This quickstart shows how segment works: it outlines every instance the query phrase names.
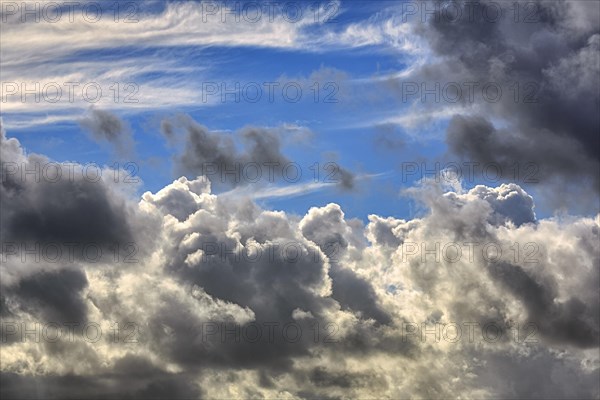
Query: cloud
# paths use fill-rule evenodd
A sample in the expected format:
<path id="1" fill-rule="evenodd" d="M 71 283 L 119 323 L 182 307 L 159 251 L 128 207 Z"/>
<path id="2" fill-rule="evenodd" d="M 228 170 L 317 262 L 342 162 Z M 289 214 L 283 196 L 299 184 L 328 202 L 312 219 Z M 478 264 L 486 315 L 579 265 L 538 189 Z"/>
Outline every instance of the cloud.
<path id="1" fill-rule="evenodd" d="M 114 9 L 109 5 L 99 8 L 78 4 L 62 9 L 56 18 L 54 6 L 32 2 L 20 2 L 14 11 L 9 4 L 2 16 L 3 112 L 12 114 L 6 124 L 14 130 L 66 120 L 68 116 L 79 115 L 92 105 L 108 110 L 135 113 L 172 107 L 211 106 L 217 103 L 218 96 L 207 96 L 200 82 L 227 82 L 215 67 L 220 61 L 210 57 L 202 61 L 174 54 L 189 48 L 203 52 L 215 47 L 236 48 L 258 48 L 275 51 L 288 50 L 316 53 L 349 49 L 373 49 L 377 51 L 398 51 L 412 53 L 416 50 L 412 35 L 407 39 L 407 27 L 396 20 L 392 14 L 359 22 L 333 18 L 347 15 L 349 11 L 337 1 L 322 5 L 317 9 L 307 4 L 268 4 L 261 7 L 260 19 L 254 20 L 254 5 L 231 4 L 220 2 L 172 2 Z M 324 79 L 340 83 L 334 97 L 344 102 L 352 100 L 343 83 L 347 76 L 337 69 L 323 67 L 307 79 L 298 81 L 309 86 Z M 67 30 L 80 40 L 74 41 L 62 33 Z M 36 10 L 38 21 L 35 14 L 22 15 L 25 9 Z M 322 91 L 326 95 L 334 89 L 328 86 Z M 27 37 L 27 46 L 22 45 L 22 37 Z"/>
<path id="2" fill-rule="evenodd" d="M 97 165 L 84 165 L 68 162 L 55 162 L 42 155 L 26 152 L 15 138 L 7 138 L 4 130 L 0 125 L 0 150 L 2 158 L 2 181 L 0 186 L 2 221 L 0 228 L 6 264 L 1 268 L 4 281 L 8 284 L 30 274 L 37 274 L 48 269 L 56 271 L 63 267 L 73 266 L 83 261 L 94 260 L 98 263 L 113 262 L 128 254 L 145 251 L 144 247 L 136 245 L 147 235 L 139 228 L 152 223 L 142 219 L 134 200 L 137 185 L 126 181 L 126 171 L 103 168 Z"/>
<path id="3" fill-rule="evenodd" d="M 600 214 L 549 217 L 536 213 L 537 193 L 512 182 L 466 188 L 459 181 L 449 186 L 425 179 L 403 192 L 418 208 L 410 220 L 372 214 L 366 222 L 348 217 L 337 203 L 317 204 L 302 215 L 263 208 L 256 200 L 297 195 L 331 186 L 312 182 L 281 186 L 283 167 L 293 162 L 286 152 L 289 141 L 307 141 L 311 132 L 295 125 L 272 127 L 247 126 L 232 133 L 212 130 L 184 116 L 161 121 L 161 131 L 175 152 L 175 180 L 156 191 L 137 194 L 139 186 L 122 183 L 123 172 L 52 160 L 41 154 L 29 153 L 0 126 L 1 186 L 0 321 L 2 398 L 575 398 L 600 398 Z M 540 19 L 534 23 L 488 22 L 480 12 L 474 21 L 453 22 L 431 15 L 428 23 L 401 24 L 387 8 L 367 21 L 326 25 L 312 19 L 312 12 L 293 25 L 277 14 L 274 21 L 255 23 L 222 23 L 218 14 L 204 24 L 202 10 L 208 3 L 166 3 L 140 15 L 138 24 L 116 24 L 111 18 L 93 25 L 80 19 L 52 24 L 19 23 L 14 16 L 2 25 L 2 57 L 8 80 L 20 81 L 25 69 L 41 81 L 99 78 L 103 86 L 129 76 L 149 79 L 137 109 L 199 103 L 200 92 L 181 77 L 200 69 L 123 49 L 123 43 L 160 48 L 225 46 L 320 51 L 354 48 L 394 50 L 430 61 L 409 66 L 403 73 L 381 79 L 388 90 L 398 90 L 397 79 L 500 82 L 505 90 L 515 82 L 533 84 L 538 103 L 516 103 L 510 94 L 493 103 L 477 95 L 474 104 L 424 104 L 421 115 L 411 106 L 403 117 L 388 120 L 411 129 L 424 121 L 449 120 L 445 138 L 451 155 L 510 169 L 515 162 L 531 162 L 540 167 L 538 177 L 559 203 L 598 197 L 598 175 L 598 6 L 592 2 L 538 1 Z M 120 158 L 134 151 L 131 130 L 113 111 L 122 107 L 109 99 L 80 120 L 98 142 L 107 142 Z M 248 164 L 272 165 L 277 185 L 254 185 L 240 174 Z M 364 177 L 338 166 L 339 189 L 354 189 Z M 338 69 L 321 68 L 306 79 L 319 81 L 347 79 Z M 385 145 L 404 145 L 386 125 L 378 140 Z M 6 107 L 16 113 L 32 112 L 29 106 L 14 99 Z M 71 63 L 71 57 L 88 53 L 100 60 Z M 73 42 L 62 33 L 67 28 L 82 40 Z M 150 79 L 158 71 L 174 72 L 168 78 Z M 64 105 L 40 104 L 40 113 Z M 115 59 L 98 55 L 120 48 Z M 90 258 L 89 245 L 102 256 Z"/>
<path id="4" fill-rule="evenodd" d="M 207 101 L 199 82 L 223 81 L 214 75 L 213 63 L 208 61 L 201 64 L 178 57 L 165 57 L 164 48 L 176 53 L 180 48 L 193 47 L 201 51 L 216 46 L 237 48 L 300 49 L 307 51 L 321 51 L 313 45 L 321 32 L 333 30 L 333 24 L 326 23 L 327 15 L 334 11 L 340 12 L 338 2 L 331 2 L 327 11 L 313 9 L 307 5 L 299 5 L 297 19 L 294 13 L 295 6 L 286 7 L 274 4 L 259 8 L 261 17 L 255 20 L 252 5 L 243 8 L 223 2 L 206 3 L 198 2 L 170 2 L 142 7 L 135 6 L 127 9 L 114 9 L 109 6 L 86 9 L 86 4 L 74 4 L 57 12 L 53 6 L 31 2 L 22 2 L 14 6 L 8 5 L 2 16 L 3 112 L 12 114 L 8 124 L 13 128 L 32 126 L 31 120 L 21 120 L 22 114 L 31 114 L 38 125 L 64 119 L 64 114 L 77 115 L 92 105 L 111 110 L 134 112 L 168 108 L 175 105 L 182 107 L 214 104 L 215 95 Z M 25 9 L 38 10 L 36 15 L 20 15 Z M 73 41 L 63 33 L 66 29 L 80 40 Z M 341 48 L 364 45 L 347 42 Z M 22 37 L 27 37 L 27 46 L 22 45 Z M 141 51 L 130 51 L 133 47 Z"/>
<path id="5" fill-rule="evenodd" d="M 132 135 L 130 130 L 120 118 L 110 112 L 92 108 L 87 116 L 81 119 L 79 122 L 81 126 L 92 133 L 94 139 L 100 142 L 106 141 L 111 145 L 117 156 L 123 158 L 132 156 L 134 149 L 134 144 Z"/>
<path id="6" fill-rule="evenodd" d="M 463 16 L 455 20 L 448 17 L 448 9 L 430 4 L 434 13 L 424 22 L 416 18 L 411 25 L 428 42 L 431 53 L 430 61 L 413 69 L 409 76 L 394 82 L 407 81 L 427 84 L 430 89 L 436 83 L 442 87 L 453 82 L 464 89 L 458 102 L 428 101 L 424 108 L 450 110 L 454 107 L 445 139 L 453 155 L 484 164 L 493 163 L 506 170 L 516 163 L 534 163 L 539 169 L 540 183 L 552 186 L 554 192 L 561 192 L 561 196 L 554 196 L 556 202 L 564 206 L 576 198 L 595 196 L 600 189 L 598 178 L 600 140 L 597 133 L 600 128 L 600 117 L 598 113 L 600 77 L 598 51 L 600 43 L 600 11 L 589 3 L 573 1 L 565 2 L 539 1 L 531 4 L 534 13 L 532 22 L 505 16 L 511 12 L 502 6 L 505 17 L 493 22 L 488 19 L 499 3 L 482 1 L 475 12 L 469 13 L 470 2 L 457 1 L 456 6 Z M 486 96 L 484 86 L 491 83 L 503 93 L 496 100 Z M 568 182 L 584 179 L 588 184 L 586 190 L 573 188 Z M 465 85 L 468 81 L 477 85 L 470 100 Z"/>
<path id="7" fill-rule="evenodd" d="M 185 175 L 189 177 L 207 176 L 215 189 L 242 187 L 249 186 L 262 188 L 282 182 L 295 182 L 302 174 L 302 167 L 287 157 L 283 152 L 284 144 L 297 141 L 298 131 L 303 138 L 307 135 L 303 130 L 295 126 L 286 125 L 274 128 L 247 126 L 231 134 L 210 130 L 206 127 L 197 123 L 188 116 L 180 115 L 172 120 L 166 119 L 161 122 L 161 131 L 171 145 L 178 142 L 178 129 L 183 131 L 183 149 L 174 158 L 176 175 Z M 355 188 L 356 176 L 350 171 L 336 164 L 331 164 L 331 168 L 327 169 L 329 180 L 342 190 L 351 190 Z M 266 197 L 270 194 L 277 196 L 284 196 L 295 193 L 290 186 L 280 191 L 273 191 L 258 192 L 254 197 Z M 316 189 L 326 186 L 317 181 L 315 185 L 304 184 L 307 189 Z M 244 147 L 239 150 L 239 143 Z"/>
<path id="8" fill-rule="evenodd" d="M 109 241 L 124 242 L 132 239 L 132 229 L 125 200 L 116 185 L 110 186 L 111 178 L 102 177 L 102 170 L 98 167 L 85 170 L 81 165 L 70 163 L 55 163 L 43 156 L 35 154 L 25 155 L 18 141 L 7 138 L 2 130 L 1 147 L 3 159 L 3 178 L 0 188 L 3 200 L 2 205 L 3 220 L 2 233 L 6 240 L 54 242 L 76 242 L 87 241 L 106 245 Z"/>
<path id="9" fill-rule="evenodd" d="M 10 254 L 2 267 L 2 397 L 28 397 L 34 385 L 50 397 L 115 397 L 164 396 L 172 398 L 205 397 L 405 397 L 410 394 L 424 398 L 453 396 L 478 397 L 554 395 L 561 398 L 598 397 L 598 380 L 598 305 L 600 216 L 539 219 L 535 214 L 533 197 L 515 183 L 496 187 L 448 188 L 430 179 L 405 192 L 422 206 L 419 216 L 410 220 L 370 215 L 368 224 L 346 217 L 340 206 L 334 203 L 312 208 L 303 216 L 263 209 L 247 198 L 213 194 L 209 179 L 203 177 L 178 179 L 155 193 L 147 192 L 113 223 L 131 230 L 89 230 L 88 237 L 110 241 L 130 234 L 139 244 L 138 263 L 128 264 L 105 260 L 99 264 L 81 258 L 66 266 L 39 265 Z M 2 202 L 14 205 L 48 183 L 7 182 L 3 185 Z M 47 340 L 41 327 L 50 322 L 60 324 L 67 321 L 79 323 L 72 339 Z M 2 136 L 2 157 L 30 162 L 35 155 L 25 155 L 18 140 Z M 66 202 L 58 191 L 47 190 L 41 215 L 50 215 L 56 201 Z M 35 239 L 71 240 L 57 221 L 48 227 L 48 235 Z M 108 205 L 117 198 L 105 181 L 90 193 L 104 193 Z M 102 328 L 102 336 L 93 341 L 81 327 L 93 323 Z M 43 339 L 36 341 L 18 336 L 22 322 Z M 458 340 L 441 327 L 453 323 L 464 328 Z M 14 232 L 3 211 L 3 241 Z M 76 192 L 85 204 L 89 187 L 82 184 Z M 103 219 L 122 209 L 107 207 Z M 491 323 L 493 340 L 482 338 Z M 29 200 L 21 202 L 23 212 L 33 204 Z M 84 206 L 71 209 L 74 215 L 87 210 Z M 471 341 L 467 325 L 474 326 Z"/>
<path id="10" fill-rule="evenodd" d="M 81 271 L 64 269 L 59 271 L 43 272 L 26 278 L 20 281 L 14 291 L 9 291 L 9 296 L 19 299 L 18 306 L 24 312 L 36 315 L 41 321 L 58 323 L 71 322 L 82 323 L 86 322 L 87 312 L 84 300 L 81 296 L 81 292 L 88 284 L 86 277 Z"/>
<path id="11" fill-rule="evenodd" d="M 182 154 L 176 160 L 179 171 L 196 176 L 201 175 L 217 175 L 212 179 L 216 185 L 227 184 L 231 186 L 242 185 L 249 182 L 242 175 L 242 171 L 249 164 L 260 167 L 261 177 L 263 168 L 268 167 L 272 176 L 267 179 L 281 179 L 281 172 L 291 161 L 281 153 L 281 142 L 279 136 L 276 132 L 259 128 L 246 128 L 239 133 L 245 147 L 244 152 L 238 152 L 233 137 L 221 133 L 211 132 L 205 127 L 197 124 L 190 119 L 186 118 L 184 128 L 186 130 L 185 147 Z"/>

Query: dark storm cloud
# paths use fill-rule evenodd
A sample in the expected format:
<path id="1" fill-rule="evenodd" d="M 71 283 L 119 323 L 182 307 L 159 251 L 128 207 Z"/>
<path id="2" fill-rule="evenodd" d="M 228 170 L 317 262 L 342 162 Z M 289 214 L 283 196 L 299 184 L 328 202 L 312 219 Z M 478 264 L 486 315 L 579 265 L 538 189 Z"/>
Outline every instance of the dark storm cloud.
<path id="1" fill-rule="evenodd" d="M 453 153 L 484 165 L 497 165 L 504 171 L 509 171 L 516 165 L 521 165 L 521 180 L 531 183 L 552 181 L 558 176 L 566 176 L 588 181 L 593 189 L 598 185 L 598 176 L 591 173 L 599 166 L 592 160 L 585 157 L 579 144 L 574 140 L 567 137 L 558 139 L 559 145 L 552 139 L 547 136 L 552 134 L 547 131 L 536 131 L 525 128 L 521 131 L 524 135 L 519 135 L 510 129 L 496 129 L 490 121 L 481 116 L 457 116 L 452 117 L 448 128 L 446 140 L 450 149 Z M 574 160 L 573 154 L 582 155 L 578 160 Z"/>
<path id="2" fill-rule="evenodd" d="M 117 242 L 123 243 L 131 239 L 131 233 L 128 225 L 125 205 L 116 201 L 102 184 L 81 179 L 70 182 L 42 183 L 26 184 L 22 190 L 12 191 L 3 189 L 3 199 L 2 210 L 4 215 L 3 230 L 5 240 L 47 242 L 63 242 L 109 244 Z"/>
<path id="3" fill-rule="evenodd" d="M 94 139 L 100 142 L 108 142 L 119 157 L 127 157 L 132 155 L 134 146 L 133 138 L 130 130 L 120 118 L 110 112 L 93 108 L 89 111 L 89 115 L 80 120 L 80 125 L 87 130 L 92 133 Z"/>
<path id="4" fill-rule="evenodd" d="M 83 375 L 69 374 L 65 375 L 51 374 L 35 376 L 6 372 L 0 373 L 1 388 L 0 393 L 3 399 L 57 398 L 64 399 L 135 399 L 198 399 L 203 397 L 202 389 L 193 383 L 191 377 L 184 373 L 176 374 L 166 372 L 142 357 L 127 354 L 115 362 L 111 368 L 101 368 L 93 375 Z"/>
<path id="5" fill-rule="evenodd" d="M 321 297 L 315 293 L 315 285 L 320 285 L 325 278 L 322 259 L 314 260 L 312 253 L 292 262 L 277 255 L 281 246 L 264 246 L 264 254 L 276 254 L 274 258 L 255 262 L 212 260 L 189 266 L 180 266 L 175 271 L 184 282 L 193 282 L 201 286 L 210 296 L 248 308 L 253 311 L 255 317 L 252 326 L 233 322 L 216 323 L 209 329 L 215 329 L 214 333 L 201 340 L 210 321 L 197 321 L 180 312 L 181 306 L 169 300 L 167 305 L 156 314 L 152 322 L 152 331 L 157 334 L 155 341 L 164 344 L 160 348 L 176 361 L 189 366 L 216 366 L 224 368 L 254 368 L 259 367 L 290 371 L 295 357 L 309 356 L 311 349 L 323 345 L 322 340 L 315 342 L 313 332 L 316 322 L 321 328 L 328 323 L 325 314 L 335 308 L 338 301 L 350 310 L 363 312 L 363 318 L 373 318 L 384 323 L 389 322 L 389 317 L 376 306 L 374 294 L 370 285 L 350 271 L 329 272 L 334 288 L 332 297 Z M 383 347 L 376 341 L 353 344 L 355 345 L 331 344 L 351 352 Z M 303 335 L 296 340 L 287 340 L 283 335 L 283 327 L 289 324 L 299 327 Z M 251 342 L 240 335 L 240 329 L 249 329 L 250 335 L 254 334 L 253 326 L 259 326 L 262 332 L 259 339 Z M 169 326 L 177 335 L 176 342 L 162 335 L 160 326 Z M 296 320 L 293 316 L 294 309 L 300 309 L 311 313 L 312 317 Z M 398 338 L 398 353 L 406 352 L 412 344 L 403 342 Z M 274 340 L 268 333 L 268 325 L 274 326 Z M 376 335 L 375 330 L 365 329 L 364 334 Z M 291 328 L 289 335 L 294 338 L 297 328 Z M 237 328 L 240 339 L 235 339 L 235 332 Z M 181 261 L 174 257 L 174 266 Z"/>
<path id="6" fill-rule="evenodd" d="M 87 311 L 85 302 L 81 292 L 88 284 L 87 278 L 83 272 L 72 269 L 63 269 L 58 271 L 40 272 L 23 279 L 14 287 L 8 289 L 7 293 L 18 306 L 19 310 L 32 314 L 45 322 L 61 324 L 66 322 L 85 323 L 87 319 Z"/>
<path id="7" fill-rule="evenodd" d="M 180 399 L 193 399 L 202 397 L 202 393 L 201 388 L 194 384 L 190 378 L 186 373 L 174 374 L 168 373 L 158 367 L 145 358 L 131 354 L 127 354 L 116 362 L 112 370 L 107 375 L 115 379 L 121 380 L 120 384 L 122 385 L 121 391 L 126 393 L 130 390 L 130 398 L 157 399 L 171 398 Z M 127 377 L 128 382 L 123 378 Z"/>
<path id="8" fill-rule="evenodd" d="M 516 357 L 496 352 L 484 355 L 485 367 L 479 369 L 480 383 L 484 386 L 492 388 L 499 398 L 515 398 L 562 399 L 566 398 L 579 399 L 600 397 L 600 381 L 598 377 L 598 370 L 581 371 L 575 360 L 556 358 L 549 349 L 538 349 L 533 356 L 527 357 L 522 356 Z M 548 365 L 552 365 L 551 372 L 548 371 Z M 536 382 L 535 386 L 531 382 Z"/>
<path id="9" fill-rule="evenodd" d="M 556 282 L 551 282 L 543 284 L 535 280 L 520 267 L 506 263 L 498 263 L 489 267 L 491 275 L 502 283 L 506 289 L 522 300 L 528 310 L 530 322 L 539 329 L 541 334 L 559 343 L 566 343 L 585 348 L 591 348 L 598 347 L 600 343 L 600 320 L 598 314 L 598 307 L 592 304 L 587 304 L 572 294 L 567 301 L 559 303 L 555 300 L 559 297 L 555 290 Z"/>
<path id="10" fill-rule="evenodd" d="M 334 371 L 330 371 L 323 367 L 317 367 L 312 370 L 309 376 L 310 382 L 319 387 L 329 387 L 333 386 L 342 388 L 359 387 L 366 387 L 379 384 L 380 385 L 384 385 L 388 384 L 384 380 L 380 379 L 374 374 L 362 374 Z"/>
<path id="11" fill-rule="evenodd" d="M 4 242 L 27 243 L 91 244 L 105 246 L 133 241 L 130 210 L 123 196 L 101 178 L 101 170 L 97 168 L 88 175 L 84 174 L 81 165 L 53 163 L 43 156 L 32 154 L 26 156 L 15 139 L 7 139 L 3 131 L 0 142 L 3 160 L 3 174 L 0 189 L 2 219 L 0 229 Z M 60 175 L 55 174 L 57 169 L 61 170 Z M 49 164 L 53 168 L 46 169 Z"/>
<path id="12" fill-rule="evenodd" d="M 506 169 L 517 163 L 535 162 L 539 167 L 541 182 L 551 182 L 561 177 L 568 180 L 584 178 L 590 182 L 589 189 L 597 193 L 600 188 L 597 171 L 600 165 L 600 51 L 600 12 L 596 2 L 580 1 L 561 2 L 553 1 L 535 1 L 533 20 L 525 23 L 523 14 L 517 23 L 507 4 L 484 1 L 478 2 L 477 11 L 469 13 L 472 2 L 456 1 L 464 17 L 454 21 L 446 15 L 444 5 L 425 24 L 417 22 L 416 29 L 429 43 L 437 59 L 414 74 L 425 81 L 442 82 L 477 82 L 480 88 L 489 82 L 500 85 L 503 93 L 499 101 L 486 101 L 476 89 L 475 104 L 480 107 L 465 112 L 477 114 L 469 117 L 458 116 L 453 119 L 448 130 L 447 140 L 450 148 L 455 154 L 483 163 L 497 163 Z M 504 17 L 493 22 L 485 15 L 495 15 L 499 3 L 504 10 Z M 514 84 L 519 84 L 519 95 L 515 101 Z M 497 119 L 504 122 L 502 128 L 495 127 Z"/>
<path id="13" fill-rule="evenodd" d="M 370 283 L 360 277 L 353 271 L 334 263 L 330 271 L 330 275 L 332 279 L 332 297 L 340 303 L 342 307 L 347 308 L 362 314 L 363 318 L 371 318 L 382 324 L 387 324 L 391 323 L 391 319 L 389 315 L 379 307 L 377 303 L 378 299 Z"/>
<path id="14" fill-rule="evenodd" d="M 338 204 L 312 208 L 305 217 L 264 210 L 248 200 L 214 195 L 207 180 L 180 178 L 157 193 L 145 192 L 137 208 L 159 220 L 155 225 L 137 225 L 127 204 L 104 182 L 27 183 L 13 177 L 2 181 L 2 236 L 16 241 L 91 241 L 104 243 L 131 240 L 145 230 L 155 241 L 145 238 L 152 254 L 140 269 L 108 265 L 104 271 L 85 265 L 82 270 L 32 271 L 18 265 L 0 266 L 12 279 L 0 298 L 0 315 L 3 320 L 32 316 L 42 320 L 132 320 L 138 322 L 142 333 L 137 343 L 61 343 L 37 346 L 13 341 L 3 348 L 1 398 L 274 398 L 283 397 L 326 398 L 449 398 L 598 397 L 598 358 L 589 351 L 598 348 L 599 296 L 598 218 L 537 220 L 532 197 L 515 184 L 446 192 L 440 187 L 419 188 L 417 197 L 424 202 L 424 214 L 409 221 L 370 215 L 366 236 L 362 223 L 346 219 Z M 541 178 L 585 176 L 592 181 L 599 162 L 590 132 L 598 122 L 589 105 L 596 99 L 597 24 L 566 27 L 564 9 L 581 6 L 544 2 L 541 23 L 513 27 L 481 20 L 451 25 L 433 21 L 423 33 L 446 62 L 424 68 L 421 74 L 431 80 L 446 76 L 466 81 L 526 80 L 540 85 L 539 104 L 483 103 L 481 115 L 453 117 L 446 137 L 453 153 L 482 162 L 496 162 L 505 166 L 529 160 L 542 166 Z M 161 131 L 174 144 L 179 127 L 185 132 L 183 152 L 175 159 L 180 172 L 195 176 L 205 173 L 204 164 L 216 166 L 213 183 L 237 186 L 231 172 L 248 163 L 289 163 L 278 130 L 248 127 L 232 135 L 212 131 L 185 118 L 177 122 L 163 121 Z M 417 258 L 409 263 L 400 263 L 403 243 L 538 242 L 548 247 L 539 252 L 540 267 L 510 262 L 491 265 L 480 257 L 451 265 Z M 400 323 L 471 321 L 496 323 L 505 334 L 510 317 L 539 326 L 539 343 L 531 345 L 504 340 L 497 343 L 437 343 L 400 335 Z M 93 111 L 85 123 L 95 137 L 121 149 L 124 123 L 110 113 Z M 43 156 L 25 156 L 17 141 L 2 135 L 2 159 L 29 165 Z M 264 327 L 259 340 L 236 339 L 239 330 L 252 324 Z M 294 323 L 304 332 L 296 342 L 282 338 L 282 326 Z M 262 258 L 250 260 L 236 253 L 238 248 L 261 248 Z M 336 329 L 328 343 L 326 331 L 315 341 L 314 323 L 323 328 L 331 323 Z M 291 242 L 301 255 L 291 262 L 280 250 Z M 352 188 L 353 175 L 341 169 L 341 187 Z M 274 341 L 266 334 L 265 324 L 277 324 Z M 213 256 L 206 250 L 215 244 L 228 250 Z M 496 119 L 508 119 L 508 126 L 494 126 Z M 217 330 L 203 338 L 207 326 Z"/>
<path id="15" fill-rule="evenodd" d="M 233 368 L 241 368 L 261 365 L 288 370 L 292 365 L 292 356 L 307 355 L 312 343 L 312 337 L 306 334 L 296 342 L 284 340 L 281 329 L 285 324 L 293 323 L 292 312 L 297 308 L 308 310 L 317 316 L 333 305 L 330 299 L 322 299 L 313 292 L 314 285 L 320 285 L 324 278 L 323 260 L 314 261 L 311 254 L 293 263 L 288 262 L 278 255 L 272 260 L 266 259 L 256 262 L 240 261 L 210 260 L 190 266 L 178 265 L 180 258 L 173 258 L 173 271 L 180 276 L 182 282 L 190 282 L 201 285 L 208 295 L 252 310 L 255 316 L 254 322 L 264 330 L 259 340 L 253 343 L 246 340 L 235 340 L 232 334 L 224 343 L 221 338 L 226 329 L 235 330 L 236 324 L 232 320 L 229 325 L 216 324 L 217 334 L 208 336 L 205 342 L 200 341 L 205 325 L 180 312 L 181 306 L 172 301 L 156 314 L 152 324 L 157 327 L 165 324 L 177 332 L 178 340 L 173 342 L 167 338 L 163 347 L 178 362 L 188 365 L 214 365 Z M 271 342 L 264 324 L 277 324 L 277 338 Z M 309 332 L 309 320 L 301 324 L 303 332 Z M 266 246 L 263 251 L 277 253 L 272 246 Z M 152 331 L 160 333 L 158 329 Z"/>

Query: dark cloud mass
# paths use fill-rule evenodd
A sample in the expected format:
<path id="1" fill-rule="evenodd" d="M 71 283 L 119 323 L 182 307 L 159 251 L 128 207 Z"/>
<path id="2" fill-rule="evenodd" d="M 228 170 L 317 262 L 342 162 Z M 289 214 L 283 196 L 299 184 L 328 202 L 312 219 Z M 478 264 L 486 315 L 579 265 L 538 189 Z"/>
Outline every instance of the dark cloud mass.
<path id="1" fill-rule="evenodd" d="M 280 397 L 284 392 L 300 398 L 379 397 L 452 397 L 461 392 L 465 397 L 528 396 L 551 393 L 558 398 L 599 396 L 597 356 L 598 344 L 599 227 L 597 218 L 538 219 L 532 196 L 516 184 L 449 191 L 431 179 L 406 192 L 426 210 L 420 217 L 408 221 L 371 215 L 368 225 L 346 217 L 337 203 L 311 208 L 303 217 L 263 209 L 250 200 L 212 194 L 210 181 L 202 176 L 192 180 L 182 177 L 155 193 L 146 192 L 135 207 L 119 197 L 106 182 L 76 187 L 83 205 L 89 192 L 106 202 L 104 219 L 117 214 L 119 230 L 101 229 L 88 239 L 107 240 L 129 236 L 140 243 L 139 263 L 92 263 L 82 258 L 60 264 L 24 262 L 11 253 L 2 265 L 2 398 L 27 398 L 42 393 L 48 398 L 215 398 Z M 42 207 L 38 219 L 58 208 L 50 199 L 34 207 L 24 200 L 41 187 L 14 181 L 2 186 L 3 237 L 41 240 L 72 240 L 71 234 L 61 234 L 59 219 L 53 222 L 58 232 L 40 236 L 40 226 L 13 228 L 14 215 Z M 473 340 L 437 341 L 431 336 L 436 323 L 483 326 L 494 324 L 499 340 L 485 340 L 478 329 Z M 435 243 L 476 243 L 471 258 L 465 253 L 457 262 L 406 251 L 416 244 L 435 249 Z M 73 336 L 36 342 L 22 337 L 21 322 L 30 330 L 50 324 L 77 324 Z M 33 155 L 25 156 L 17 140 L 2 136 L 2 158 L 31 162 Z M 537 392 L 514 376 L 514 368 L 527 375 L 524 365 L 537 366 L 528 376 L 551 376 Z M 494 263 L 480 250 L 483 243 L 496 243 L 508 256 Z M 538 243 L 533 264 L 526 257 L 514 258 L 515 242 L 528 257 L 526 243 Z M 132 209 L 122 214 L 111 204 L 119 198 Z M 104 334 L 96 339 L 93 329 L 80 329 L 96 323 Z M 430 331 L 424 337 L 413 329 L 423 325 Z M 248 138 L 260 149 L 263 142 L 250 133 Z M 490 364 L 495 367 L 496 381 L 486 371 Z M 140 235 L 137 231 L 152 231 L 151 237 Z M 70 211 L 84 213 L 84 205 Z M 116 341 L 115 323 L 121 326 Z M 516 379 L 515 385 L 498 385 Z M 50 190 L 45 196 L 61 197 Z"/>
<path id="2" fill-rule="evenodd" d="M 536 176 L 546 183 L 555 183 L 585 180 L 595 196 L 600 190 L 598 172 L 600 165 L 600 56 L 600 9 L 596 1 L 539 1 L 528 3 L 528 19 L 522 14 L 516 17 L 513 10 L 501 3 L 490 1 L 479 1 L 473 13 L 473 2 L 455 0 L 454 5 L 464 17 L 454 20 L 447 15 L 447 4 L 437 8 L 425 23 L 415 23 L 415 29 L 430 45 L 435 60 L 412 73 L 417 81 L 445 83 L 452 82 L 478 84 L 473 102 L 469 102 L 466 94 L 461 98 L 467 109 L 451 119 L 446 138 L 449 148 L 454 154 L 479 163 L 496 163 L 506 170 L 516 163 L 533 163 L 540 168 Z M 496 100 L 485 99 L 482 88 L 489 82 L 501 88 L 502 96 Z M 504 18 L 490 20 L 499 8 L 503 8 Z M 568 192 L 554 197 L 566 197 L 560 204 L 565 206 L 571 199 Z M 431 11 L 436 8 L 430 1 Z M 439 102 L 431 106 L 441 107 Z"/>
<path id="3" fill-rule="evenodd" d="M 37 315 L 42 321 L 59 323 L 68 322 L 86 323 L 87 313 L 86 306 L 81 296 L 81 292 L 88 284 L 86 277 L 80 270 L 65 270 L 42 272 L 30 277 L 25 278 L 20 281 L 12 294 L 19 299 L 19 306 L 25 312 L 34 314 L 41 313 Z"/>
<path id="4" fill-rule="evenodd" d="M 28 246 L 32 248 L 53 245 L 59 246 L 66 251 L 71 247 L 73 256 L 64 258 L 80 258 L 81 250 L 87 245 L 98 246 L 106 251 L 116 245 L 122 246 L 135 241 L 135 212 L 130 202 L 114 181 L 114 171 L 102 171 L 100 167 L 92 169 L 73 163 L 57 163 L 41 155 L 33 154 L 26 155 L 16 139 L 8 139 L 2 130 L 1 147 L 3 167 L 2 181 L 0 186 L 2 221 L 1 232 L 3 243 L 11 243 L 18 247 Z"/>

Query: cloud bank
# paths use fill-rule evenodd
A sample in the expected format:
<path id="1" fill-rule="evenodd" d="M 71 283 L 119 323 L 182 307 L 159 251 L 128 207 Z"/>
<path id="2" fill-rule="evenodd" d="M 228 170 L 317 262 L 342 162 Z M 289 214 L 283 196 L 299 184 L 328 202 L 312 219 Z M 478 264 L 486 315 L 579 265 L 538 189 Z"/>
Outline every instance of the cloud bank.
<path id="1" fill-rule="evenodd" d="M 534 199 L 515 183 L 497 187 L 449 188 L 427 179 L 405 193 L 421 205 L 420 216 L 407 220 L 370 214 L 368 223 L 347 218 L 339 205 L 332 203 L 312 208 L 303 216 L 263 209 L 247 197 L 215 195 L 207 177 L 179 178 L 155 193 L 147 192 L 139 198 L 110 179 L 26 182 L 12 169 L 4 170 L 2 185 L 2 296 L 0 315 L 3 342 L 1 371 L 3 398 L 53 397 L 70 398 L 316 398 L 392 398 L 493 397 L 596 398 L 600 396 L 599 379 L 599 217 L 536 218 Z M 46 157 L 25 152 L 18 141 L 1 133 L 2 160 L 28 165 Z M 74 258 L 53 263 L 48 252 L 35 259 L 35 244 L 63 246 L 75 242 Z M 135 262 L 125 262 L 126 254 L 116 260 L 110 246 L 135 242 Z M 106 253 L 93 261 L 76 250 L 92 242 Z"/>

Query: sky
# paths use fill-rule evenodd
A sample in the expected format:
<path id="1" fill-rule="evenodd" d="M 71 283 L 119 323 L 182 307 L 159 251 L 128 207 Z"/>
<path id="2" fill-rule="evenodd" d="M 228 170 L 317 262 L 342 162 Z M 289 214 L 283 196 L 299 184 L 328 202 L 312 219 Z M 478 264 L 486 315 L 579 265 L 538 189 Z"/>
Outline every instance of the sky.
<path id="1" fill-rule="evenodd" d="M 593 1 L 322 1 L 318 2 L 218 1 L 19 2 L 0 0 L 1 243 L 0 296 L 2 398 L 600 398 L 600 225 L 600 3 Z"/>

